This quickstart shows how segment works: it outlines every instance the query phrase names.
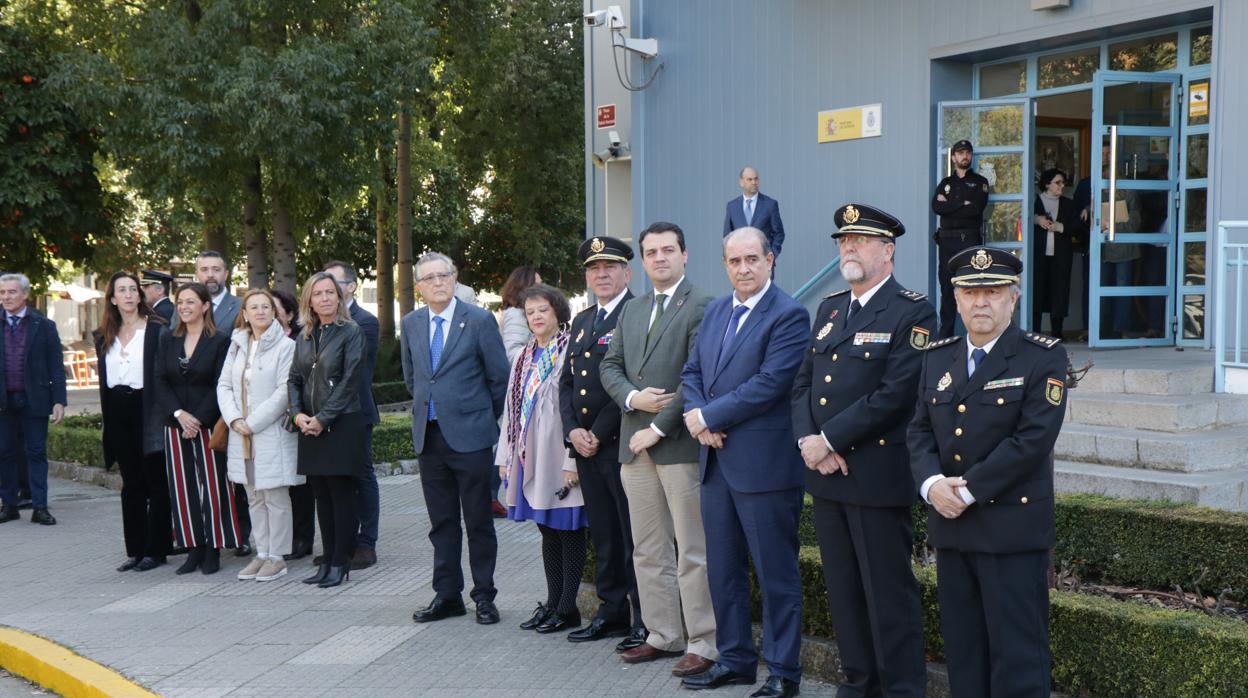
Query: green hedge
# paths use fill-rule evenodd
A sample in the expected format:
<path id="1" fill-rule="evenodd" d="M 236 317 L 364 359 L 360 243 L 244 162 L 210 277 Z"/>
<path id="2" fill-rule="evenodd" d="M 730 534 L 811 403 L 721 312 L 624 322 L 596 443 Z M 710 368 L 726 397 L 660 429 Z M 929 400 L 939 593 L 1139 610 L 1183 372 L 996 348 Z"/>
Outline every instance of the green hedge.
<path id="1" fill-rule="evenodd" d="M 1214 618 L 1197 613 L 1155 608 L 1144 603 L 1054 591 L 1050 593 L 1050 641 L 1053 658 L 1052 673 L 1054 688 L 1065 692 L 1119 698 L 1233 698 L 1248 696 L 1248 624 L 1232 619 Z M 804 545 L 799 554 L 799 565 L 804 591 L 803 633 L 819 637 L 833 637 L 818 549 Z M 943 657 L 935 567 L 916 567 L 922 602 L 926 654 L 937 661 Z M 761 600 L 756 584 L 752 589 L 755 618 L 760 617 Z"/>
<path id="2" fill-rule="evenodd" d="M 399 381 L 383 382 L 375 382 L 373 385 L 373 393 L 375 402 L 379 405 L 383 405 L 408 401 L 412 399 L 407 390 L 404 382 L 400 380 Z"/>
<path id="3" fill-rule="evenodd" d="M 49 460 L 73 463 L 103 468 L 104 464 L 100 427 L 82 426 L 85 422 L 78 420 L 71 423 L 71 418 L 67 418 L 62 424 L 49 427 L 46 453 Z"/>
<path id="4" fill-rule="evenodd" d="M 374 428 L 372 438 L 374 463 L 392 463 L 402 460 L 410 460 L 416 458 L 412 441 L 411 420 L 404 415 L 382 415 L 382 423 Z"/>

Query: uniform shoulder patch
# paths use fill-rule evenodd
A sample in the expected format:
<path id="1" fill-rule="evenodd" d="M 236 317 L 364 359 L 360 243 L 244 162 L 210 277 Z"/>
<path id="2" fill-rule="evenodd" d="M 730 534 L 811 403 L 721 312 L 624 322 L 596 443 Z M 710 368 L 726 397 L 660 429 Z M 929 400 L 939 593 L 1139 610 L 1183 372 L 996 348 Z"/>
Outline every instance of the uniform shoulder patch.
<path id="1" fill-rule="evenodd" d="M 961 340 L 962 336 L 953 336 L 948 338 L 942 339 L 927 345 L 926 350 L 931 350 L 952 344 Z"/>
<path id="2" fill-rule="evenodd" d="M 900 289 L 898 293 L 902 297 L 912 301 L 917 302 L 924 300 L 927 298 L 926 294 L 919 293 L 919 292 L 906 289 Z"/>
<path id="3" fill-rule="evenodd" d="M 827 299 L 833 298 L 849 293 L 850 289 L 845 289 L 836 291 L 826 295 L 824 298 Z"/>
<path id="4" fill-rule="evenodd" d="M 1033 332 L 1025 332 L 1024 337 L 1031 342 L 1046 349 L 1050 349 L 1060 342 L 1061 339 Z"/>

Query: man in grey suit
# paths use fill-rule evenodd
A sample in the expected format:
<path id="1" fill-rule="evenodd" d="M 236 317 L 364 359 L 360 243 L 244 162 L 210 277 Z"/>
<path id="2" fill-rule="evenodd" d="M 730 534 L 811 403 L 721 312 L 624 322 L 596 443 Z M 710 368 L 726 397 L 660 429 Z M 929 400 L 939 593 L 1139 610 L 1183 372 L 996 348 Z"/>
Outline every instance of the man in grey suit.
<path id="1" fill-rule="evenodd" d="M 453 294 L 456 281 L 455 265 L 447 256 L 430 251 L 416 263 L 416 282 L 427 305 L 403 317 L 401 325 L 401 363 L 406 386 L 413 398 L 412 435 L 421 470 L 421 483 L 430 520 L 429 538 L 434 547 L 433 602 L 412 614 L 415 622 L 428 622 L 465 614 L 463 591 L 461 511 L 467 534 L 477 623 L 490 625 L 499 621 L 493 576 L 498 548 L 491 508 L 492 448 L 499 438 L 498 421 L 503 411 L 509 368 L 498 324 L 489 311 L 458 301 Z"/>
<path id="2" fill-rule="evenodd" d="M 682 420 L 681 372 L 711 297 L 694 287 L 684 276 L 687 254 L 683 232 L 675 223 L 658 222 L 650 226 L 638 236 L 643 265 L 654 288 L 651 292 L 631 300 L 624 305 L 600 370 L 603 387 L 623 410 L 619 440 L 622 483 L 627 496 L 634 547 L 633 560 L 644 621 L 649 633 L 645 643 L 621 653 L 624 662 L 637 663 L 684 654 L 671 671 L 675 676 L 692 676 L 707 670 L 717 660 L 715 623 L 707 578 L 705 536 L 702 524 L 698 467 L 699 444 L 690 436 Z"/>

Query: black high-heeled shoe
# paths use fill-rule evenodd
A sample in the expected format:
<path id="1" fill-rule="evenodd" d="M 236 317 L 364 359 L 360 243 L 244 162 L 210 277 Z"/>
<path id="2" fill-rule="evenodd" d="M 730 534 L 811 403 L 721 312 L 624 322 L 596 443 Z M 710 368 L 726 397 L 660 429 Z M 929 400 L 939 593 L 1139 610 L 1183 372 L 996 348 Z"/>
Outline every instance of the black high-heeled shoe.
<path id="1" fill-rule="evenodd" d="M 307 584 L 319 584 L 326 579 L 332 566 L 327 563 L 319 565 L 317 573 L 312 576 L 302 580 L 302 583 Z"/>
<path id="2" fill-rule="evenodd" d="M 190 573 L 196 570 L 203 561 L 204 555 L 203 547 L 193 547 L 188 549 L 187 558 L 184 562 L 174 573 L 178 575 L 182 575 Z"/>
<path id="3" fill-rule="evenodd" d="M 117 568 L 118 573 L 128 571 L 136 567 L 142 559 L 139 557 L 130 557 Z"/>
<path id="4" fill-rule="evenodd" d="M 330 566 L 327 575 L 318 585 L 319 588 L 328 588 L 338 586 L 349 579 L 349 565 L 341 566 Z"/>
<path id="5" fill-rule="evenodd" d="M 216 573 L 220 570 L 220 550 L 216 548 L 210 548 L 205 551 L 205 556 L 201 568 L 201 574 L 208 575 Z"/>

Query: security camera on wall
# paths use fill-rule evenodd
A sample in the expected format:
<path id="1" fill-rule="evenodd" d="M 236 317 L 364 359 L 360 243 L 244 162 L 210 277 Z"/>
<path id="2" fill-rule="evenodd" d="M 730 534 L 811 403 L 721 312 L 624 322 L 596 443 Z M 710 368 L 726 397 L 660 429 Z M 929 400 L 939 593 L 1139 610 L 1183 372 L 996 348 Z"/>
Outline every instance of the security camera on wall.
<path id="1" fill-rule="evenodd" d="M 585 25 L 588 27 L 594 27 L 606 25 L 607 15 L 607 10 L 599 10 L 601 11 L 592 12 L 584 15 Z"/>
<path id="2" fill-rule="evenodd" d="M 608 133 L 608 139 L 609 143 L 612 148 L 618 148 L 622 142 L 618 131 L 614 130 L 610 130 Z"/>

